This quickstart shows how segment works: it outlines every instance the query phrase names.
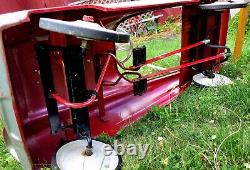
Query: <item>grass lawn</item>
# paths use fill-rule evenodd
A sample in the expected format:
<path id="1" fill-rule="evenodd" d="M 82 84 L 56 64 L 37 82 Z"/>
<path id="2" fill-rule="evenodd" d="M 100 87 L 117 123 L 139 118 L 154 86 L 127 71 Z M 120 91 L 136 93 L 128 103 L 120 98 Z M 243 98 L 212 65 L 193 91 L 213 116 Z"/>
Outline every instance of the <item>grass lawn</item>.
<path id="1" fill-rule="evenodd" d="M 139 157 L 123 156 L 124 163 L 123 167 L 128 170 L 133 169 L 217 169 L 245 169 L 250 160 L 250 65 L 250 30 L 246 36 L 244 48 L 241 60 L 236 64 L 230 61 L 223 67 L 222 74 L 226 75 L 234 81 L 233 85 L 217 88 L 216 89 L 191 87 L 174 102 L 169 106 L 162 108 L 155 107 L 148 115 L 135 124 L 124 130 L 116 137 L 110 140 L 111 143 L 114 139 L 121 141 L 119 143 L 145 143 L 150 144 L 150 149 L 144 161 L 137 158 Z M 228 37 L 228 45 L 232 48 L 234 44 L 236 29 L 232 25 Z M 170 47 L 166 46 L 163 48 L 148 48 L 149 57 L 153 52 L 156 56 L 158 52 Z M 154 40 L 145 46 L 152 47 L 157 46 L 157 44 L 162 44 L 161 40 Z M 174 48 L 178 46 L 174 39 L 173 43 L 169 42 L 164 42 Z M 171 63 L 176 63 L 175 58 Z"/>
<path id="2" fill-rule="evenodd" d="M 170 39 L 158 39 L 160 38 L 144 41 L 140 38 L 137 39 L 140 39 L 138 44 L 133 46 L 138 47 L 145 45 L 147 49 L 147 57 L 148 59 L 165 53 L 176 49 L 180 48 L 181 44 L 180 43 L 181 39 L 179 35 L 175 35 Z M 163 68 L 167 68 L 173 66 L 178 65 L 180 61 L 180 56 L 175 55 L 153 63 L 153 65 L 162 67 Z M 160 70 L 157 70 L 153 67 L 142 67 L 139 71 L 142 75 L 148 73 L 159 71 Z M 126 53 L 122 51 L 118 51 L 117 54 L 118 58 L 122 59 L 120 60 L 124 59 L 127 54 L 128 53 Z M 131 66 L 132 64 L 132 60 L 131 58 L 123 65 L 127 66 Z M 133 77 L 132 75 L 128 75 L 128 77 L 132 78 Z M 120 72 L 123 72 L 123 70 L 119 68 Z"/>
<path id="3" fill-rule="evenodd" d="M 123 169 L 127 170 L 136 169 L 150 169 L 154 170 L 161 169 L 219 169 L 244 169 L 246 164 L 250 162 L 250 63 L 250 30 L 245 41 L 244 49 L 241 60 L 236 64 L 230 61 L 223 67 L 222 74 L 229 76 L 234 81 L 233 85 L 217 88 L 198 88 L 193 86 L 189 89 L 170 105 L 163 108 L 154 107 L 150 113 L 138 122 L 120 132 L 115 138 L 111 138 L 101 137 L 112 142 L 116 139 L 121 143 L 150 144 L 150 148 L 146 158 L 140 161 L 138 157 L 132 156 L 123 156 Z M 172 40 L 154 40 L 144 43 L 148 48 L 148 56 L 153 56 L 179 47 L 179 36 Z M 20 167 L 7 152 L 1 137 L 0 144 L 0 169 L 20 169 Z M 228 45 L 233 47 L 236 29 L 232 27 L 229 34 L 228 41 Z M 165 67 L 170 66 L 167 64 L 173 65 L 178 61 L 178 57 L 172 60 L 167 63 L 159 61 L 158 65 Z M 151 70 L 143 70 L 147 72 Z"/>

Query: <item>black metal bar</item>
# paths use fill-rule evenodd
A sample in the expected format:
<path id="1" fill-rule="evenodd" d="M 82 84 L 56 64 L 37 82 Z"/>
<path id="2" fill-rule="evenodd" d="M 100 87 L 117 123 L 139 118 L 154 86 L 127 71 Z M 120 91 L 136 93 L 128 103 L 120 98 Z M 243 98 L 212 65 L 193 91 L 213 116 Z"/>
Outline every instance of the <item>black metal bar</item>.
<path id="1" fill-rule="evenodd" d="M 141 96 L 145 93 L 147 92 L 147 79 L 142 79 L 138 81 L 136 81 L 133 83 L 133 87 L 134 95 L 137 96 Z"/>
<path id="2" fill-rule="evenodd" d="M 232 55 L 231 50 L 228 46 L 216 45 L 210 44 L 208 45 L 210 48 L 221 49 L 225 49 L 226 51 L 225 56 L 226 57 L 217 64 L 221 64 L 227 61 L 228 61 L 229 57 Z"/>
<path id="3" fill-rule="evenodd" d="M 146 46 L 141 46 L 143 47 L 134 48 L 133 51 L 133 66 L 135 66 L 135 67 L 145 63 L 146 61 Z"/>
<path id="4" fill-rule="evenodd" d="M 84 69 L 83 58 L 85 54 L 86 49 L 82 48 L 78 46 L 69 46 L 64 48 L 63 53 L 64 58 L 65 72 L 67 80 L 68 89 L 69 97 L 71 102 L 82 102 L 87 100 L 92 94 L 87 89 L 86 91 L 85 80 Z M 89 137 L 90 137 L 90 132 L 89 115 L 88 108 L 82 108 L 80 109 L 71 109 L 73 125 L 74 130 L 78 136 L 78 138 Z"/>
<path id="5" fill-rule="evenodd" d="M 54 99 L 50 97 L 51 91 L 52 93 L 55 89 L 54 85 L 53 78 L 50 61 L 49 51 L 50 51 L 49 47 L 45 45 L 39 44 L 40 45 L 36 45 L 35 50 L 36 48 L 37 58 L 40 70 L 40 74 L 42 82 L 46 104 L 51 129 L 51 133 L 54 134 L 55 134 L 62 129 L 60 121 L 57 103 Z"/>

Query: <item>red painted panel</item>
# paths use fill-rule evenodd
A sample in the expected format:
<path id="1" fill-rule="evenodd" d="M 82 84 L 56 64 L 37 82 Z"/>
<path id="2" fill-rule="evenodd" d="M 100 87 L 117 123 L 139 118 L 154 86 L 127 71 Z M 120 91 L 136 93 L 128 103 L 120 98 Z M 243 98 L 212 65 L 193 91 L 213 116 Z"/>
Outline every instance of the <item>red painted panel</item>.
<path id="1" fill-rule="evenodd" d="M 1 0 L 0 10 L 0 14 L 6 13 L 19 11 L 24 10 L 33 9 L 46 8 L 53 7 L 66 6 L 71 3 L 74 2 L 79 1 L 77 0 Z"/>
<path id="2" fill-rule="evenodd" d="M 11 12 L 19 11 L 23 9 L 25 9 L 24 4 L 24 3 L 17 0 L 1 0 L 0 10 L 0 14 Z"/>

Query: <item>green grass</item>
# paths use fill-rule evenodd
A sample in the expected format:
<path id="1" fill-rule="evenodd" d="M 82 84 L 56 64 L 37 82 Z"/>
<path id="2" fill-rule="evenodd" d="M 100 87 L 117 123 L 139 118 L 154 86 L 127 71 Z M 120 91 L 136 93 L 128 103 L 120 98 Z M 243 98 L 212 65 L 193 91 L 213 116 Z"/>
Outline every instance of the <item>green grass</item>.
<path id="1" fill-rule="evenodd" d="M 136 123 L 120 132 L 116 137 L 112 138 L 102 137 L 112 143 L 115 139 L 122 143 L 150 144 L 150 149 L 145 159 L 141 160 L 134 156 L 123 156 L 123 169 L 127 170 L 134 169 L 140 170 L 149 169 L 155 170 L 160 169 L 219 169 L 245 169 L 244 163 L 250 163 L 250 65 L 250 30 L 246 37 L 244 48 L 241 60 L 237 63 L 229 62 L 223 67 L 222 73 L 230 77 L 234 81 L 233 85 L 217 88 L 198 88 L 193 86 L 190 88 L 175 101 L 168 106 L 162 108 L 154 107 L 149 114 Z M 179 37 L 172 40 L 153 40 L 144 44 L 148 47 L 148 58 L 179 47 Z M 21 169 L 18 165 L 7 152 L 1 137 L 0 144 L 0 169 Z M 179 58 L 175 56 L 173 60 L 156 63 L 165 67 L 176 64 Z M 234 37 L 237 29 L 230 29 L 228 40 L 229 46 L 233 47 Z M 157 141 L 160 136 L 164 140 Z M 143 72 L 153 71 L 151 70 L 145 70 Z"/>
<path id="2" fill-rule="evenodd" d="M 147 50 L 147 59 L 153 58 L 154 57 L 165 53 L 176 49 L 180 48 L 180 36 L 178 35 L 172 36 L 174 37 L 163 39 L 153 39 L 149 41 L 143 41 L 143 39 L 138 41 L 137 44 L 133 45 L 136 47 L 140 47 L 144 45 L 146 46 Z M 159 61 L 153 63 L 153 65 L 158 66 L 165 68 L 178 65 L 180 61 L 180 57 L 176 55 L 169 57 Z M 138 71 L 142 74 L 150 73 L 158 71 L 160 71 L 150 67 L 144 66 L 146 67 L 143 67 Z M 127 53 L 122 51 L 118 51 L 117 55 L 120 60 L 124 59 L 127 54 Z M 132 58 L 130 58 L 125 64 L 125 66 L 131 66 L 132 64 Z M 120 72 L 123 72 L 123 70 L 119 68 Z"/>
<path id="3" fill-rule="evenodd" d="M 3 141 L 2 137 L 1 135 L 0 142 L 0 170 L 16 170 L 21 169 L 21 168 L 18 162 L 15 161 L 15 160 L 8 152 Z M 3 127 L 3 125 L 1 121 L 0 122 L 0 127 Z"/>
<path id="4" fill-rule="evenodd" d="M 222 74 L 229 76 L 234 81 L 233 85 L 217 88 L 203 88 L 191 87 L 174 102 L 168 106 L 163 108 L 154 107 L 148 115 L 135 124 L 125 129 L 116 137 L 111 139 L 105 138 L 111 142 L 116 139 L 125 144 L 132 143 L 146 143 L 151 145 L 150 150 L 144 160 L 139 160 L 138 157 L 123 156 L 124 163 L 122 168 L 127 169 L 184 169 L 245 169 L 245 164 L 250 162 L 250 74 L 250 40 L 249 42 L 250 32 L 247 32 L 246 39 L 241 60 L 236 64 L 230 61 L 222 68 Z M 232 48 L 235 39 L 236 29 L 231 28 L 228 38 L 228 45 Z M 153 47 L 158 44 L 153 40 L 148 49 L 150 54 L 153 53 L 157 54 L 162 48 Z M 163 141 L 158 141 L 158 137 L 163 137 Z M 177 47 L 176 43 L 173 43 L 173 48 Z"/>

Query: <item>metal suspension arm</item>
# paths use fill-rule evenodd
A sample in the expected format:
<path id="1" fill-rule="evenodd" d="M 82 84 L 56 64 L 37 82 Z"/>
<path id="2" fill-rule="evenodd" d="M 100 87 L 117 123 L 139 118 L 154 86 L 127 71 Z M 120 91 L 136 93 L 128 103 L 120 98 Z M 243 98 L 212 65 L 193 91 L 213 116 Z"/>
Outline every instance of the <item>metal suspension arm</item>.
<path id="1" fill-rule="evenodd" d="M 171 67 L 165 70 L 150 74 L 143 76 L 142 77 L 135 80 L 133 81 L 144 79 L 148 79 L 154 77 L 172 72 L 185 68 L 195 65 L 210 61 L 222 58 L 226 57 L 225 56 L 225 54 L 218 54 L 218 55 L 205 58 L 195 61 L 184 64 L 177 66 Z"/>
<path id="2" fill-rule="evenodd" d="M 205 40 L 198 42 L 182 48 L 169 52 L 153 58 L 148 60 L 143 64 L 137 66 L 133 66 L 129 67 L 129 69 L 134 70 L 135 70 L 141 67 L 155 62 L 171 56 L 175 54 L 183 52 L 196 47 L 203 45 L 209 44 L 210 42 L 210 40 L 209 39 L 205 39 Z"/>
<path id="3" fill-rule="evenodd" d="M 205 40 L 190 45 L 173 51 L 160 55 L 148 60 L 143 64 L 139 64 L 141 65 L 135 66 L 125 67 L 124 64 L 119 61 L 114 54 L 110 53 L 107 53 L 107 55 L 109 55 L 113 57 L 116 61 L 116 62 L 120 68 L 121 67 L 123 70 L 136 71 L 141 67 L 155 62 L 171 56 L 175 54 L 183 52 L 188 50 L 202 45 L 206 45 L 210 43 L 210 40 L 209 39 L 205 39 Z"/>

